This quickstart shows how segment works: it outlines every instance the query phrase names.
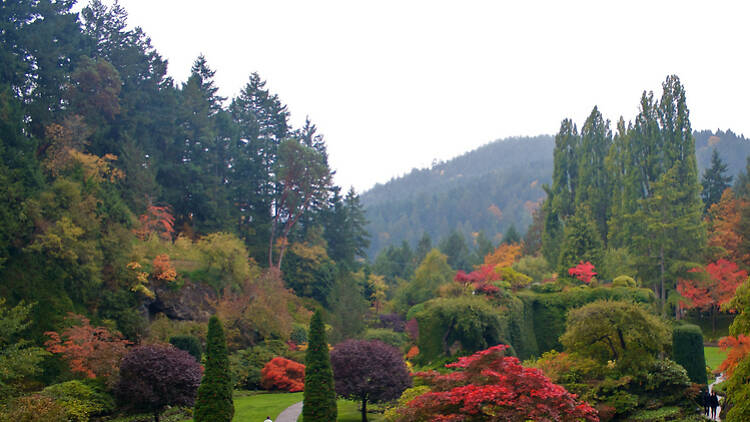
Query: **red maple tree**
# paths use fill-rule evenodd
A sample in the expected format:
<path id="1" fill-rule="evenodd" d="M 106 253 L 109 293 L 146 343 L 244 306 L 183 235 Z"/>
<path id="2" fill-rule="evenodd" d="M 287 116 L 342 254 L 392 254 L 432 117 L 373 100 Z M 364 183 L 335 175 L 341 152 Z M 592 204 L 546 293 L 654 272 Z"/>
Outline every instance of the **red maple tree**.
<path id="1" fill-rule="evenodd" d="M 261 385 L 264 389 L 271 390 L 275 389 L 293 392 L 303 391 L 304 387 L 305 366 L 297 362 L 280 357 L 275 357 L 265 365 L 261 372 Z"/>
<path id="2" fill-rule="evenodd" d="M 400 413 L 398 422 L 414 422 L 427 420 L 445 422 L 455 422 L 483 420 L 534 421 L 599 421 L 596 410 L 586 403 L 577 400 L 575 395 L 570 393 L 561 386 L 554 384 L 537 369 L 523 367 L 517 358 L 503 355 L 507 345 L 498 345 L 470 356 L 461 358 L 456 363 L 445 365 L 457 371 L 442 375 L 435 371 L 416 373 L 433 389 L 415 398 Z"/>
<path id="3" fill-rule="evenodd" d="M 747 272 L 738 268 L 737 264 L 724 259 L 719 260 L 708 264 L 705 269 L 708 276 L 705 280 L 691 280 L 679 279 L 677 289 L 678 293 L 688 299 L 690 304 L 680 300 L 680 306 L 690 309 L 694 308 L 706 311 L 711 311 L 714 328 L 716 315 L 722 305 L 727 304 L 734 296 L 737 289 L 748 276 Z M 704 270 L 692 268 L 689 272 L 697 273 Z"/>
<path id="4" fill-rule="evenodd" d="M 116 373 L 121 359 L 126 353 L 131 342 L 122 338 L 118 332 L 112 332 L 104 327 L 92 327 L 89 319 L 81 315 L 69 314 L 68 319 L 77 324 L 63 330 L 62 334 L 52 331 L 44 333 L 51 338 L 45 342 L 46 349 L 51 353 L 60 354 L 67 361 L 71 371 L 82 375 L 88 378 L 108 378 Z"/>
<path id="5" fill-rule="evenodd" d="M 595 269 L 594 265 L 590 262 L 586 262 L 580 261 L 579 264 L 573 267 L 568 270 L 569 275 L 573 276 L 577 278 L 581 281 L 587 284 L 591 282 L 591 280 L 598 274 L 593 270 Z"/>

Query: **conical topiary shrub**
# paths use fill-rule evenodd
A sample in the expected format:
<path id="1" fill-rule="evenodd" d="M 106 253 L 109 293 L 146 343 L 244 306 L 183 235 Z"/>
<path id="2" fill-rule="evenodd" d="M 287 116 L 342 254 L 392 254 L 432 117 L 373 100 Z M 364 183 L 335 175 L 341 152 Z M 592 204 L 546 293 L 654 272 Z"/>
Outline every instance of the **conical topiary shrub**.
<path id="1" fill-rule="evenodd" d="M 330 360 L 328 346 L 325 335 L 325 330 L 320 311 L 316 311 L 311 320 L 308 337 L 308 348 L 306 354 L 306 366 L 303 405 L 303 421 L 308 422 L 328 422 L 337 420 L 336 399 L 333 376 Z"/>
<path id="2" fill-rule="evenodd" d="M 230 422 L 234 414 L 234 408 L 232 396 L 232 383 L 229 368 L 227 347 L 221 321 L 214 315 L 209 321 L 207 339 L 205 368 L 202 380 L 198 390 L 194 413 L 194 422 Z"/>

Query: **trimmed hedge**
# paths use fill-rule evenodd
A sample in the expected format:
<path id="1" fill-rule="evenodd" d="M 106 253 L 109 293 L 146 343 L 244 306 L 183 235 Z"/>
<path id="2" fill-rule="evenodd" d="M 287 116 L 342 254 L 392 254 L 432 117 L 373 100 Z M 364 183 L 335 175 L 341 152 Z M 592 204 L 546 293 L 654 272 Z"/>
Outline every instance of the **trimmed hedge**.
<path id="1" fill-rule="evenodd" d="M 551 350 L 562 350 L 562 346 L 559 341 L 559 337 L 565 332 L 565 325 L 568 311 L 601 299 L 618 300 L 630 300 L 640 303 L 652 303 L 656 300 L 654 294 L 650 289 L 619 287 L 603 287 L 591 288 L 587 286 L 582 286 L 555 293 L 545 293 L 523 292 L 519 293 L 527 308 L 530 307 L 533 323 L 525 325 L 532 326 L 536 341 L 538 355 Z"/>
<path id="2" fill-rule="evenodd" d="M 701 329 L 697 325 L 689 324 L 674 327 L 673 334 L 673 360 L 685 368 L 689 377 L 692 382 L 700 384 L 707 384 L 706 364 L 703 343 L 703 337 Z"/>

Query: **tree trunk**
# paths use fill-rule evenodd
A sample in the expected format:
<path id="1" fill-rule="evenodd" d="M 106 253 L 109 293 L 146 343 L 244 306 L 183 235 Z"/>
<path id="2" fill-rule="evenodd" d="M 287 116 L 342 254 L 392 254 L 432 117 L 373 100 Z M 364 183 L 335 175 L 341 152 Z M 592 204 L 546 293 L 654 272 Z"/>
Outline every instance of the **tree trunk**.
<path id="1" fill-rule="evenodd" d="M 367 422 L 367 414 L 366 416 L 367 407 L 366 409 L 367 398 L 363 398 L 362 401 L 362 417 L 361 421 L 363 422 Z"/>
<path id="2" fill-rule="evenodd" d="M 716 327 L 717 311 L 717 307 L 716 305 L 712 305 L 711 309 L 712 315 L 712 333 L 715 337 L 716 331 Z"/>
<path id="3" fill-rule="evenodd" d="M 159 412 L 158 410 L 154 412 L 154 422 L 159 422 L 160 418 L 159 420 Z"/>
<path id="4" fill-rule="evenodd" d="M 664 280 L 664 275 L 665 271 L 664 266 L 664 248 L 661 244 L 660 251 L 660 287 L 661 309 L 661 315 L 666 318 L 666 296 Z"/>

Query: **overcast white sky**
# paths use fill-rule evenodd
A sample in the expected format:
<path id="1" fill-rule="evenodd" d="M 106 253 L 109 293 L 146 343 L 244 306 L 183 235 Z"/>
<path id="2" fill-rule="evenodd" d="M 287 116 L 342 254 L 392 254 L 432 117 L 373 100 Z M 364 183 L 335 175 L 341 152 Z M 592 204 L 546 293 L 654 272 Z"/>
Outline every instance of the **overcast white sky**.
<path id="1" fill-rule="evenodd" d="M 434 159 L 445 160 L 501 137 L 556 133 L 562 118 L 571 117 L 580 125 L 595 104 L 614 122 L 621 114 L 628 120 L 634 118 L 642 90 L 653 90 L 660 96 L 660 84 L 668 74 L 677 73 L 686 87 L 693 129 L 727 129 L 750 136 L 750 34 L 748 30 L 750 6 L 743 1 L 548 1 L 339 1 L 121 0 L 132 26 L 142 26 L 157 49 L 169 62 L 169 72 L 178 82 L 186 79 L 193 60 L 202 52 L 215 72 L 221 94 L 231 98 L 244 86 L 251 72 L 257 71 L 291 111 L 293 124 L 298 127 L 307 114 L 325 136 L 337 184 L 362 191 L 419 167 L 427 167 Z"/>

